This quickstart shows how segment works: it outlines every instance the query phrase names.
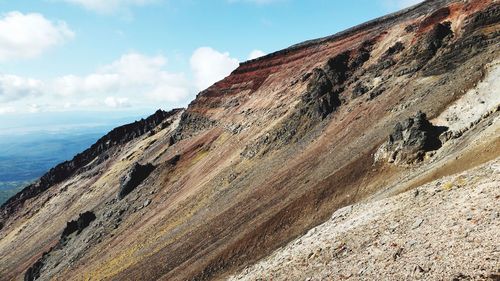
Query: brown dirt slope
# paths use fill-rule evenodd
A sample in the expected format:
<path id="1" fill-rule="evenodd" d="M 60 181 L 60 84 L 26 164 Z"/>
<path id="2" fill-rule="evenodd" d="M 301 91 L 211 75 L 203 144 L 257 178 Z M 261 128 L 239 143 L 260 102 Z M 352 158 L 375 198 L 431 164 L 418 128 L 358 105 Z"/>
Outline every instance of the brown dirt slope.
<path id="1" fill-rule="evenodd" d="M 229 76 L 199 94 L 186 110 L 172 112 L 161 124 L 112 147 L 105 154 L 82 164 L 75 173 L 35 192 L 36 196 L 9 203 L 12 208 L 1 208 L 0 251 L 0 280 L 21 280 L 28 270 L 31 276 L 46 280 L 196 280 L 221 279 L 253 263 L 329 218 L 339 208 L 371 198 L 384 198 L 444 176 L 472 168 L 499 156 L 498 107 L 496 102 L 499 58 L 500 4 L 492 0 L 437 0 L 425 2 L 417 6 L 330 37 L 307 42 L 243 64 Z M 440 148 L 435 151 L 419 151 L 418 162 L 404 166 L 374 159 L 374 155 L 393 132 L 395 124 L 413 115 L 422 110 L 436 126 L 451 128 L 439 138 Z M 154 170 L 121 200 L 118 196 L 122 179 L 136 163 L 153 164 Z M 61 236 L 68 223 L 88 211 L 95 215 L 95 219 L 61 240 Z"/>

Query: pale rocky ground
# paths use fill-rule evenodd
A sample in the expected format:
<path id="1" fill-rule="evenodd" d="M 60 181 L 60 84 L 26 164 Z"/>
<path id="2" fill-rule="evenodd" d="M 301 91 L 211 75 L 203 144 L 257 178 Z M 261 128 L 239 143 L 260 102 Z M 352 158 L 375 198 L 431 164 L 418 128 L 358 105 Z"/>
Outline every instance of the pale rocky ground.
<path id="1" fill-rule="evenodd" d="M 343 208 L 335 212 L 329 221 L 312 229 L 305 235 L 297 239 L 256 264 L 243 270 L 239 275 L 230 277 L 230 280 L 426 280 L 500 280 L 500 185 L 500 157 L 484 165 L 460 174 L 442 178 L 396 196 L 381 200 L 357 204 Z"/>
<path id="2" fill-rule="evenodd" d="M 463 129 L 469 127 L 471 122 L 474 122 L 482 117 L 486 113 L 500 104 L 500 60 L 495 60 L 486 67 L 485 76 L 476 86 L 468 91 L 462 97 L 452 104 L 434 120 L 431 121 L 437 125 L 447 126 L 452 131 L 458 131 Z"/>

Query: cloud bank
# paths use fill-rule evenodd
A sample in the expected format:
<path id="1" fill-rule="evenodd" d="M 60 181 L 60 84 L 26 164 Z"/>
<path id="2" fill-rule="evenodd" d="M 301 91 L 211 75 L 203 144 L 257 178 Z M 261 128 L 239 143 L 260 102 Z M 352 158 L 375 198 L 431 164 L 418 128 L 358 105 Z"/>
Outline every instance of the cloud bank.
<path id="1" fill-rule="evenodd" d="M 33 13 L 25 14 L 15 11 L 3 15 L 0 19 L 0 61 L 34 58 L 54 47 L 62 44 L 74 37 L 74 33 L 67 25 L 64 21 L 60 21 L 54 22 L 47 19 L 42 14 Z"/>
<path id="2" fill-rule="evenodd" d="M 230 74 L 235 69 L 239 66 L 239 60 L 230 56 L 228 52 L 222 53 L 209 47 L 202 47 L 197 49 L 196 49 L 191 57 L 190 62 L 191 67 L 194 77 L 194 83 L 198 91 L 203 90 L 210 86 L 214 83 Z"/>

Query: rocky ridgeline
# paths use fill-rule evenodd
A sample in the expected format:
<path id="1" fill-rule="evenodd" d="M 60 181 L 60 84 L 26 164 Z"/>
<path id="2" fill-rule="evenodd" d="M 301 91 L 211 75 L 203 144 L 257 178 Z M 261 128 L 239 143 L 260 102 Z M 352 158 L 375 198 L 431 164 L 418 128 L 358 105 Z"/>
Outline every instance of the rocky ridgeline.
<path id="1" fill-rule="evenodd" d="M 0 225 L 28 199 L 35 197 L 52 186 L 63 181 L 91 162 L 97 157 L 101 162 L 108 157 L 106 153 L 112 148 L 118 145 L 126 143 L 133 139 L 143 135 L 151 131 L 170 117 L 178 113 L 182 109 L 176 109 L 169 111 L 158 110 L 152 115 L 144 119 L 125 125 L 116 128 L 111 131 L 86 150 L 78 154 L 71 160 L 62 163 L 53 168 L 34 183 L 28 186 L 11 198 L 1 206 L 0 215 Z"/>

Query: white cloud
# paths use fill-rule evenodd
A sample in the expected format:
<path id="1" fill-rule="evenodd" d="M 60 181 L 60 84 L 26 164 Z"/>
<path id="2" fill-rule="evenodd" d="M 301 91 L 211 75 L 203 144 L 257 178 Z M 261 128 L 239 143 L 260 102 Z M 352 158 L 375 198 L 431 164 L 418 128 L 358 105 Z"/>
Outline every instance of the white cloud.
<path id="1" fill-rule="evenodd" d="M 4 107 L 0 107 L 0 115 L 4 114 L 15 113 L 16 111 L 16 109 L 14 107 L 10 106 L 6 106 Z"/>
<path id="2" fill-rule="evenodd" d="M 107 107 L 116 108 L 149 106 L 154 105 L 158 107 L 170 107 L 183 105 L 187 102 L 191 92 L 190 83 L 183 73 L 172 73 L 166 70 L 167 60 L 164 56 L 149 56 L 137 53 L 128 53 L 111 63 L 99 68 L 93 73 L 86 75 L 67 75 L 44 81 L 12 75 L 0 75 L 0 106 L 7 106 L 30 112 L 77 109 L 91 108 L 96 109 Z M 0 107 L 3 113 L 10 113 L 5 107 Z"/>
<path id="3" fill-rule="evenodd" d="M 4 75 L 0 74 L 0 102 L 8 102 L 20 99 L 25 97 L 32 96 L 37 96 L 42 94 L 42 90 L 43 83 L 39 80 L 20 77 L 15 75 Z"/>
<path id="4" fill-rule="evenodd" d="M 35 13 L 25 14 L 15 11 L 3 15 L 0 19 L 0 61 L 15 59 L 23 59 L 36 57 L 53 47 L 61 44 L 74 37 L 74 31 L 73 33 L 64 21 L 53 22 L 47 19 L 43 15 Z"/>
<path id="5" fill-rule="evenodd" d="M 383 4 L 389 9 L 397 9 L 397 10 L 409 7 L 417 4 L 421 2 L 423 2 L 423 0 L 383 0 Z"/>
<path id="6" fill-rule="evenodd" d="M 142 6 L 156 2 L 158 0 L 62 0 L 69 3 L 78 5 L 86 9 L 97 12 L 106 14 L 113 13 L 120 10 L 126 9 L 132 6 Z"/>
<path id="7" fill-rule="evenodd" d="M 204 47 L 196 49 L 190 58 L 190 64 L 193 75 L 192 81 L 188 80 L 183 73 L 167 71 L 168 59 L 162 55 L 150 56 L 135 52 L 125 54 L 113 62 L 98 68 L 93 72 L 86 75 L 74 75 L 70 74 L 46 80 L 40 80 L 12 75 L 0 74 L 0 105 L 1 113 L 8 113 L 13 110 L 34 112 L 39 111 L 52 111 L 78 109 L 93 109 L 153 106 L 158 107 L 165 107 L 184 106 L 195 92 L 202 90 L 230 74 L 233 70 L 239 66 L 239 60 L 230 56 L 227 52 L 223 53 L 208 47 Z M 259 50 L 254 50 L 248 55 L 251 59 L 265 54 Z"/>
<path id="8" fill-rule="evenodd" d="M 130 107 L 131 105 L 128 98 L 111 97 L 107 97 L 104 101 L 104 103 L 108 106 L 113 108 L 117 108 Z"/>
<path id="9" fill-rule="evenodd" d="M 226 52 L 222 53 L 209 47 L 201 47 L 196 50 L 191 57 L 190 63 L 194 76 L 195 82 L 194 80 L 195 85 L 198 90 L 203 90 L 210 86 L 214 83 L 222 79 L 228 75 L 240 65 L 238 59 L 233 58 Z"/>
<path id="10" fill-rule="evenodd" d="M 42 110 L 42 106 L 38 104 L 34 103 L 28 105 L 28 112 L 33 113 L 37 113 L 41 111 Z"/>
<path id="11" fill-rule="evenodd" d="M 167 62 L 166 58 L 162 56 L 147 56 L 137 53 L 130 53 L 124 55 L 113 63 L 102 67 L 94 73 L 84 76 L 67 75 L 56 79 L 53 84 L 52 91 L 57 94 L 64 97 L 92 95 L 113 95 L 117 94 L 131 98 L 136 97 L 147 98 L 151 100 L 158 101 L 180 102 L 189 95 L 189 84 L 183 73 L 171 73 L 163 69 Z M 115 102 L 120 100 L 115 100 L 112 102 L 105 102 L 106 106 L 117 107 Z"/>
<path id="12" fill-rule="evenodd" d="M 250 60 L 258 58 L 266 55 L 266 53 L 260 50 L 256 50 L 258 49 L 251 51 L 248 57 L 248 60 Z"/>

